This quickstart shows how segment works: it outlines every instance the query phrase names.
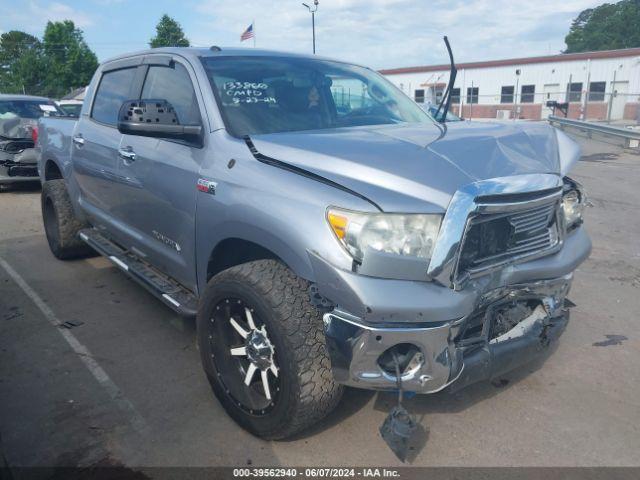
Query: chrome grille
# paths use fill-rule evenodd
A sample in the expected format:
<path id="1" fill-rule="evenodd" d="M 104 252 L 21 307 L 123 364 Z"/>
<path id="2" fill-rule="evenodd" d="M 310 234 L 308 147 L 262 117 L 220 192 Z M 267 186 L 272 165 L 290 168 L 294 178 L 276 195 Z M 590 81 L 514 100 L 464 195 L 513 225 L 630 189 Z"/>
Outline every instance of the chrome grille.
<path id="1" fill-rule="evenodd" d="M 474 273 L 504 262 L 510 261 L 516 258 L 523 258 L 549 250 L 558 244 L 559 240 L 557 220 L 558 201 L 527 209 L 502 213 L 480 214 L 470 219 L 465 233 L 458 266 L 458 274 Z"/>

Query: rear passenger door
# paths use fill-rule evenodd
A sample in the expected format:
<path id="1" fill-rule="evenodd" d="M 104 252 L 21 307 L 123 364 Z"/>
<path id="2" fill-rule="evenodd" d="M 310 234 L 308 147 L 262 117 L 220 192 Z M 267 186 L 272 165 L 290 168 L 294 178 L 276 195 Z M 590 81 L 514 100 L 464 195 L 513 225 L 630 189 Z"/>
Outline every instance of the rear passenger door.
<path id="1" fill-rule="evenodd" d="M 138 72 L 137 66 L 129 62 L 122 64 L 107 65 L 103 69 L 93 99 L 92 105 L 88 115 L 83 115 L 78 122 L 73 135 L 72 155 L 74 174 L 80 190 L 80 201 L 83 208 L 94 220 L 99 225 L 106 225 L 112 232 L 118 217 L 126 207 L 117 195 L 118 185 L 121 180 L 118 171 L 118 150 L 122 137 L 116 127 L 118 114 L 121 104 L 132 96 L 132 92 L 136 90 L 135 85 Z"/>
<path id="2" fill-rule="evenodd" d="M 121 156 L 118 161 L 119 175 L 127 180 L 121 186 L 121 198 L 125 199 L 127 206 L 123 219 L 129 231 L 130 245 L 154 265 L 192 290 L 196 289 L 195 266 L 195 217 L 198 173 L 203 160 L 204 149 L 202 144 L 192 144 L 180 141 L 129 135 L 124 135 L 120 146 Z M 202 99 L 195 85 L 196 77 L 190 65 L 178 57 L 152 56 L 145 58 L 146 75 L 140 94 L 134 98 L 167 100 L 174 108 L 181 125 L 204 125 Z"/>

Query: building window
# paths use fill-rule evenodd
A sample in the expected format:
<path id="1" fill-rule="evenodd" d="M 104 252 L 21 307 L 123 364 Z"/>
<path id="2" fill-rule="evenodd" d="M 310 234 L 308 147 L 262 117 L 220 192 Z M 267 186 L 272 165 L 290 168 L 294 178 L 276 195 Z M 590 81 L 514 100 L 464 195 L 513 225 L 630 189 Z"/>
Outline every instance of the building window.
<path id="1" fill-rule="evenodd" d="M 451 103 L 454 104 L 459 104 L 460 102 L 460 88 L 452 88 L 450 93 L 451 99 Z"/>
<path id="2" fill-rule="evenodd" d="M 591 82 L 589 88 L 589 94 L 588 101 L 601 102 L 605 100 L 605 96 L 606 82 Z"/>
<path id="3" fill-rule="evenodd" d="M 501 89 L 501 98 L 500 103 L 513 103 L 514 97 L 514 86 L 503 86 Z"/>
<path id="4" fill-rule="evenodd" d="M 416 103 L 424 103 L 425 97 L 425 90 L 423 89 L 416 89 L 415 91 L 414 98 Z"/>
<path id="5" fill-rule="evenodd" d="M 582 87 L 582 83 L 580 82 L 578 83 L 569 83 L 567 86 L 567 98 L 566 96 L 568 102 L 581 102 Z"/>
<path id="6" fill-rule="evenodd" d="M 523 85 L 521 89 L 521 103 L 532 103 L 534 102 L 535 94 L 535 85 Z"/>
<path id="7" fill-rule="evenodd" d="M 444 87 L 442 86 L 436 86 L 435 88 L 434 86 L 435 94 L 435 104 L 439 105 L 441 103 L 444 91 Z"/>
<path id="8" fill-rule="evenodd" d="M 467 104 L 478 104 L 479 89 L 478 87 L 468 87 L 467 90 Z"/>

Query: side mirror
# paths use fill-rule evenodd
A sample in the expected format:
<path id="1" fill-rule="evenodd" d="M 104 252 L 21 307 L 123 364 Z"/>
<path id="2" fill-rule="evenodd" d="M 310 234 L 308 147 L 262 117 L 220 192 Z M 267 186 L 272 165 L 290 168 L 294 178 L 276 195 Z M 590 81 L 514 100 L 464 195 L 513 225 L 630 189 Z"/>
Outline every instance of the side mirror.
<path id="1" fill-rule="evenodd" d="M 124 134 L 180 140 L 198 144 L 202 144 L 202 127 L 198 125 L 181 125 L 173 106 L 167 101 L 163 99 L 144 99 L 140 100 L 129 100 L 123 103 L 119 111 L 117 127 L 120 132 Z"/>

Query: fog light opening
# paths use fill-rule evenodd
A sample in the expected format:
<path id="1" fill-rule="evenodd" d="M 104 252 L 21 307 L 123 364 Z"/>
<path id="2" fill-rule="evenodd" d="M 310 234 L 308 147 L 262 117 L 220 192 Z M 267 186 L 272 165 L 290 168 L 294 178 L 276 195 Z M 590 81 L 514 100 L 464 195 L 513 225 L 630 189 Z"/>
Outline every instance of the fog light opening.
<path id="1" fill-rule="evenodd" d="M 424 356 L 418 347 L 409 343 L 401 343 L 393 346 L 384 351 L 378 358 L 377 362 L 380 368 L 389 376 L 396 377 L 396 361 L 394 358 L 394 352 L 399 363 L 399 367 L 402 377 L 408 376 L 421 369 L 424 363 Z"/>

